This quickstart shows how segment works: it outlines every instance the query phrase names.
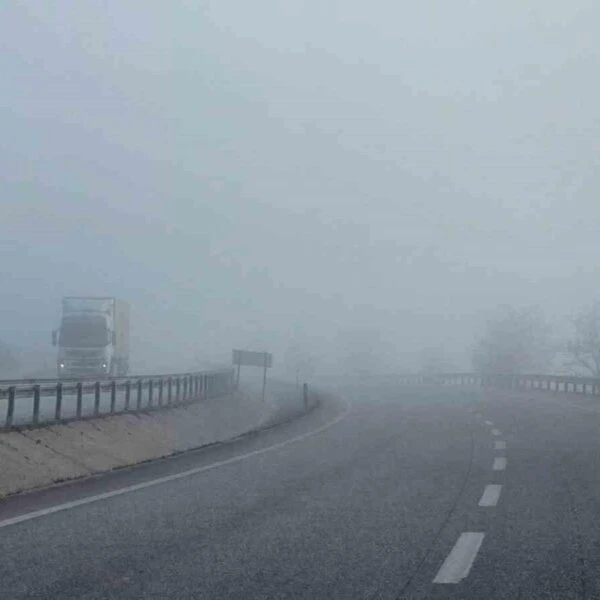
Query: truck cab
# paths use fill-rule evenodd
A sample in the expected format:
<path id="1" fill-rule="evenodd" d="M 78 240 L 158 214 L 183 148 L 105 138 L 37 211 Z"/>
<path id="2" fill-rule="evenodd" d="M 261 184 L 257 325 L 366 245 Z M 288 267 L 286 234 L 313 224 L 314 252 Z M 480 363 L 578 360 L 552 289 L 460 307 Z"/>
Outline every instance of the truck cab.
<path id="1" fill-rule="evenodd" d="M 57 361 L 57 374 L 59 378 L 71 378 L 107 376 L 125 376 L 128 369 L 128 305 L 114 298 L 76 297 L 63 298 L 61 323 L 59 329 L 53 332 L 53 344 L 58 346 Z"/>

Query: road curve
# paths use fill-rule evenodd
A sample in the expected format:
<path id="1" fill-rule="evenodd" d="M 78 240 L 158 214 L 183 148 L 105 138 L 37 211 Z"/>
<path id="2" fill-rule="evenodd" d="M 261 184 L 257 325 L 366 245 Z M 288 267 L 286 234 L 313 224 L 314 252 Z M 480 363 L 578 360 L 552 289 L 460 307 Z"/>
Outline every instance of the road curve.
<path id="1" fill-rule="evenodd" d="M 338 396 L 307 416 L 268 431 L 214 447 L 103 476 L 0 502 L 0 597 L 38 599 L 146 598 L 175 599 L 257 598 L 363 599 L 600 598 L 600 435 L 600 409 L 589 399 L 534 392 L 515 394 L 457 387 L 401 387 L 390 382 L 354 385 L 336 390 Z"/>

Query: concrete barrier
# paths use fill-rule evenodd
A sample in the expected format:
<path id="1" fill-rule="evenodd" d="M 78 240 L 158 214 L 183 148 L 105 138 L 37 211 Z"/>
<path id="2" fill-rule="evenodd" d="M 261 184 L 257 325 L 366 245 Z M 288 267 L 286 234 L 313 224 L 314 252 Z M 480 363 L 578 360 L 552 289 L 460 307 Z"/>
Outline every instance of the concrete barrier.
<path id="1" fill-rule="evenodd" d="M 115 415 L 80 422 L 74 421 L 33 429 L 25 429 L 0 433 L 0 497 L 67 480 L 99 473 L 233 438 L 271 422 L 276 407 L 273 402 L 264 403 L 254 394 L 238 392 L 229 396 L 208 399 L 199 403 L 157 412 Z"/>

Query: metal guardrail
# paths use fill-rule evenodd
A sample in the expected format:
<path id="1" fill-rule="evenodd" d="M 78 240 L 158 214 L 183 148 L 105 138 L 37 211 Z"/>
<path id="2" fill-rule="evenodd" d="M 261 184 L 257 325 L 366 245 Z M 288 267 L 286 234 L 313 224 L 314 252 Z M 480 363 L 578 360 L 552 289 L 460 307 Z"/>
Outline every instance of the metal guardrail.
<path id="1" fill-rule="evenodd" d="M 529 374 L 494 374 L 490 375 L 474 373 L 444 373 L 440 374 L 400 375 L 401 383 L 411 385 L 427 384 L 448 385 L 471 385 L 483 387 L 496 387 L 506 389 L 527 389 L 557 392 L 567 392 L 588 395 L 600 396 L 600 378 L 590 377 Z"/>
<path id="2" fill-rule="evenodd" d="M 21 426 L 39 426 L 59 422 L 123 413 L 134 413 L 176 406 L 226 394 L 231 390 L 234 373 L 230 370 L 217 371 L 177 374 L 142 376 L 123 378 L 107 378 L 99 380 L 59 380 L 55 379 L 11 380 L 0 381 L 0 410 L 5 414 L 4 423 L 0 422 L 0 429 L 9 429 Z"/>

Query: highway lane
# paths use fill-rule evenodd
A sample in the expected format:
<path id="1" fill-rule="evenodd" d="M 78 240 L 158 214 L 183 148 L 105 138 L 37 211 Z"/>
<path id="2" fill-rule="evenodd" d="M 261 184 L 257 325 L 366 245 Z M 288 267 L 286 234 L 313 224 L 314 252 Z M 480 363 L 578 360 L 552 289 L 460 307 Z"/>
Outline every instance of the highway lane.
<path id="1" fill-rule="evenodd" d="M 600 541 L 598 466 L 600 462 L 600 409 L 590 401 L 537 393 L 515 395 L 471 388 L 399 387 L 391 383 L 341 387 L 337 394 L 351 405 L 347 415 L 341 403 L 327 402 L 324 407 L 292 423 L 223 446 L 1 503 L 0 520 L 32 511 L 196 469 L 190 474 L 52 514 L 0 528 L 0 598 L 600 598 L 597 548 Z"/>

